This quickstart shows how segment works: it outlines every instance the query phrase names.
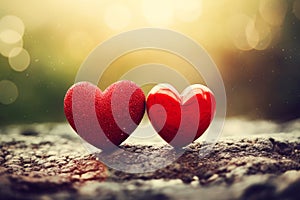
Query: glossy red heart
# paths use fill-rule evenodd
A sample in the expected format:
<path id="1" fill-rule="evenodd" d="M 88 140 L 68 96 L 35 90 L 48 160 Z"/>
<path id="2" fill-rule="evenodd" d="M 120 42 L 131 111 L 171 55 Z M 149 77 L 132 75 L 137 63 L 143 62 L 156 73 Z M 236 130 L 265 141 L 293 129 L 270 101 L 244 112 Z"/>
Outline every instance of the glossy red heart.
<path id="1" fill-rule="evenodd" d="M 193 142 L 203 134 L 208 127 L 214 117 L 216 105 L 215 99 L 213 94 L 206 86 L 198 84 L 192 85 L 186 88 L 181 95 L 169 84 L 160 84 L 156 86 L 149 92 L 146 103 L 148 116 L 154 128 L 164 140 L 174 147 L 177 148 L 183 147 Z"/>
<path id="2" fill-rule="evenodd" d="M 105 151 L 109 151 L 113 150 L 125 140 L 126 140 L 138 125 L 143 117 L 145 110 L 145 97 L 143 92 L 135 83 L 125 80 L 114 83 L 103 92 L 96 86 L 88 82 L 80 82 L 73 85 L 66 93 L 64 101 L 64 109 L 67 120 L 80 137 L 92 145 Z"/>

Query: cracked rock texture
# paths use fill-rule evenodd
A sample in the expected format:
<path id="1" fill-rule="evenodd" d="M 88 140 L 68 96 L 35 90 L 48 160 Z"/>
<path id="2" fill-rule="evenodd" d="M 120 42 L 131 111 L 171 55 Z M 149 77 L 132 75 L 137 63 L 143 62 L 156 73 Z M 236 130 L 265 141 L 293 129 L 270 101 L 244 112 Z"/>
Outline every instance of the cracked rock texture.
<path id="1" fill-rule="evenodd" d="M 281 127 L 276 125 L 264 124 L 274 129 L 272 133 L 255 134 L 250 130 L 251 134 L 230 135 L 230 131 L 225 132 L 223 137 L 214 145 L 199 141 L 192 144 L 183 151 L 176 151 L 166 144 L 161 145 L 149 144 L 135 144 L 125 141 L 121 148 L 109 154 L 97 153 L 92 154 L 87 151 L 81 141 L 66 124 L 40 124 L 0 127 L 0 199 L 138 199 L 200 199 L 268 199 L 299 199 L 300 179 L 300 137 L 299 120 Z M 230 126 L 234 127 L 240 121 L 232 120 Z M 208 147 L 212 147 L 209 151 L 205 151 Z"/>

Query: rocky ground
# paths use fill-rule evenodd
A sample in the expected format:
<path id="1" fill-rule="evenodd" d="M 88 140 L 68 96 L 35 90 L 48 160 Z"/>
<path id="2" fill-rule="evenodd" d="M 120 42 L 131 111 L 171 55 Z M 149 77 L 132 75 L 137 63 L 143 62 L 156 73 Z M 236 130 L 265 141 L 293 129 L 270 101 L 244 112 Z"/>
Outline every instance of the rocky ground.
<path id="1" fill-rule="evenodd" d="M 0 132 L 0 199 L 147 199 L 250 199 L 299 199 L 300 181 L 300 131 L 299 120 L 282 126 L 266 123 L 272 132 L 259 134 L 255 134 L 249 129 L 250 134 L 230 135 L 229 127 L 225 128 L 225 133 L 207 155 L 200 153 L 210 145 L 202 142 L 194 143 L 183 151 L 175 151 L 167 145 L 124 144 L 121 149 L 109 155 L 101 154 L 89 154 L 67 124 L 42 124 L 1 127 Z M 110 163 L 122 162 L 119 166 L 126 163 L 126 172 L 112 168 Z M 232 121 L 230 126 L 234 127 L 242 122 Z M 149 171 L 142 173 L 127 173 L 129 172 L 140 172 L 141 169 Z M 247 133 L 246 124 L 242 127 Z M 105 165 L 98 160 L 105 160 Z M 259 127 L 254 126 L 259 133 Z"/>

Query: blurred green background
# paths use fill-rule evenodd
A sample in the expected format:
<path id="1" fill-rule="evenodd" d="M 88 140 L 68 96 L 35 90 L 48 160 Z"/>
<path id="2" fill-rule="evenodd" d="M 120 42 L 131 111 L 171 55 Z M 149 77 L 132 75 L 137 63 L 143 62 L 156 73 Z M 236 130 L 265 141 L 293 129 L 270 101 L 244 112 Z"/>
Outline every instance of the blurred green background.
<path id="1" fill-rule="evenodd" d="M 0 7 L 0 125 L 16 123 L 47 122 L 57 122 L 65 120 L 63 112 L 63 100 L 66 90 L 73 84 L 77 71 L 84 60 L 97 45 L 114 35 L 129 30 L 145 27 L 157 27 L 168 28 L 182 33 L 194 39 L 206 49 L 216 63 L 223 77 L 227 94 L 228 108 L 228 116 L 245 116 L 250 118 L 283 121 L 291 120 L 300 117 L 300 0 L 148 0 L 86 0 L 47 0 L 43 1 L 29 0 L 25 1 L 9 0 L 1 0 Z M 201 77 L 194 73 L 191 66 L 170 53 L 146 50 L 142 50 L 119 58 L 104 75 L 99 84 L 100 89 L 104 89 L 133 67 L 144 63 L 153 62 L 165 64 L 179 71 L 192 83 L 202 82 Z M 146 92 L 151 88 L 144 88 Z"/>

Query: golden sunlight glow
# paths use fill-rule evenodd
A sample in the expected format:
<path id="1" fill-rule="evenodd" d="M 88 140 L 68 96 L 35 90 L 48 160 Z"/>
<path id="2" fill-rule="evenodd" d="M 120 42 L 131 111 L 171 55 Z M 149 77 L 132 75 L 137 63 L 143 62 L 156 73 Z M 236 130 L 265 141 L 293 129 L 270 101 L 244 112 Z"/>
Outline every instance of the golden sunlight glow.
<path id="1" fill-rule="evenodd" d="M 152 63 L 158 63 L 169 67 L 177 71 L 191 83 L 199 83 L 199 82 L 203 83 L 203 80 L 201 76 L 197 71 L 190 63 L 178 56 L 169 52 L 160 50 L 144 49 L 146 50 L 140 50 L 131 52 L 124 55 L 118 58 L 110 64 L 109 68 L 104 72 L 99 83 L 99 88 L 103 90 L 107 87 L 114 82 L 118 80 L 125 74 L 134 68 L 141 65 Z M 149 78 L 149 74 L 140 74 L 140 78 L 144 77 L 145 78 Z M 178 81 L 178 88 L 181 83 L 183 81 Z M 173 77 L 168 77 L 171 79 Z"/>
<path id="2" fill-rule="evenodd" d="M 72 59 L 77 60 L 81 60 L 85 58 L 88 54 L 94 47 L 94 43 L 93 38 L 88 32 L 80 31 L 74 31 L 69 34 L 66 41 L 65 42 L 65 50 L 69 56 L 71 56 Z"/>
<path id="3" fill-rule="evenodd" d="M 57 51 L 57 55 L 66 54 L 70 62 L 82 62 L 93 48 L 110 37 L 123 31 L 133 29 L 145 27 L 154 27 L 169 28 L 187 35 L 205 47 L 211 54 L 220 55 L 226 51 L 237 49 L 245 51 L 252 50 L 265 50 L 277 42 L 280 38 L 282 27 L 288 7 L 286 0 L 218 0 L 214 1 L 209 0 L 118 0 L 100 1 L 96 0 L 84 1 L 49 1 L 37 2 L 33 0 L 29 0 L 25 2 L 19 2 L 19 6 L 15 6 L 14 1 L 3 2 L 1 9 L 8 11 L 13 10 L 15 12 L 0 17 L 0 53 L 6 57 L 14 57 L 13 54 L 18 54 L 17 50 L 23 49 L 23 41 L 26 45 L 26 49 L 33 58 L 41 51 L 35 44 L 41 42 L 50 43 L 53 48 L 61 47 L 62 52 Z M 300 20 L 300 0 L 293 0 L 293 12 Z M 49 37 L 44 41 L 40 39 L 45 32 Z M 23 38 L 25 27 L 28 34 Z M 30 3 L 30 7 L 23 8 Z M 55 15 L 51 11 L 55 9 Z M 72 70 L 72 66 L 67 69 Z"/>
<path id="4" fill-rule="evenodd" d="M 202 13 L 202 0 L 175 0 L 176 17 L 180 20 L 184 22 L 191 22 L 198 19 Z"/>
<path id="5" fill-rule="evenodd" d="M 109 27 L 114 30 L 120 30 L 126 28 L 129 24 L 132 18 L 131 13 L 129 9 L 126 5 L 119 3 L 113 3 L 115 4 L 110 4 L 106 9 L 104 13 L 104 20 L 108 27 Z"/>
<path id="6" fill-rule="evenodd" d="M 149 23 L 154 26 L 170 26 L 173 22 L 174 14 L 173 1 L 171 0 L 143 0 L 142 5 L 143 14 Z"/>
<path id="7" fill-rule="evenodd" d="M 284 21 L 287 9 L 287 4 L 286 0 L 261 0 L 259 8 L 260 14 L 267 23 L 274 26 L 280 26 L 283 22 Z"/>

